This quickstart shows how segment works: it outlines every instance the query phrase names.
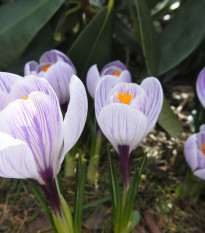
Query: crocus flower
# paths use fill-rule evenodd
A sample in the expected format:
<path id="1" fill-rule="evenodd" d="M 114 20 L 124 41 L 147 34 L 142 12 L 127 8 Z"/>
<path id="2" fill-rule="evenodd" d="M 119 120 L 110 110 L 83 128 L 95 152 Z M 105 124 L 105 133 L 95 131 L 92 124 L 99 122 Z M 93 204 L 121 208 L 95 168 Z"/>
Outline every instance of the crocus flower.
<path id="1" fill-rule="evenodd" d="M 78 139 L 84 127 L 87 113 L 87 98 L 84 86 L 78 77 L 73 75 L 69 84 L 70 99 L 65 117 L 63 118 L 57 97 L 54 91 L 46 80 L 31 76 L 23 78 L 19 76 L 10 89 L 5 95 L 10 96 L 12 101 L 0 111 L 0 176 L 8 178 L 28 179 L 39 183 L 43 188 L 49 198 L 54 210 L 58 213 L 60 206 L 56 187 L 53 181 L 54 177 L 58 174 L 63 160 L 66 153 L 71 149 Z M 15 79 L 15 75 L 6 73 L 0 73 L 0 79 L 1 89 L 9 89 L 10 81 Z M 2 78 L 6 76 L 8 79 Z"/>
<path id="2" fill-rule="evenodd" d="M 198 97 L 200 101 L 204 108 L 205 108 L 205 68 L 203 68 L 199 74 L 197 80 L 196 85 L 196 89 Z"/>
<path id="3" fill-rule="evenodd" d="M 99 72 L 96 64 L 90 67 L 90 68 L 87 73 L 86 79 L 86 83 L 88 91 L 92 98 L 94 99 L 95 95 L 95 92 L 97 85 L 102 78 L 109 75 L 116 79 L 120 82 L 131 82 L 131 75 L 129 71 L 127 69 L 125 65 L 121 62 L 117 60 L 109 63 L 103 67 L 100 73 Z"/>
<path id="4" fill-rule="evenodd" d="M 205 180 L 205 124 L 203 124 L 200 128 L 200 132 L 192 135 L 188 138 L 185 144 L 184 150 L 185 158 L 188 164 L 196 176 L 204 180 Z"/>
<path id="5" fill-rule="evenodd" d="M 34 75 L 36 76 L 45 78 L 49 83 L 57 94 L 60 104 L 68 103 L 70 94 L 69 89 L 69 83 L 71 78 L 73 74 L 76 74 L 76 70 L 73 64 L 69 58 L 64 54 L 61 52 L 57 50 L 52 50 L 47 52 L 46 52 L 40 57 L 39 64 L 35 61 L 31 61 L 26 63 L 24 69 L 24 74 L 25 76 L 30 75 Z"/>
<path id="6" fill-rule="evenodd" d="M 129 174 L 129 162 L 131 151 L 133 151 L 144 137 L 148 134 L 155 124 L 162 107 L 163 99 L 163 94 L 160 82 L 155 78 L 151 77 L 146 79 L 139 85 L 132 83 L 120 83 L 116 84 L 116 81 L 110 77 L 106 77 L 98 84 L 95 95 L 95 108 L 97 121 L 101 129 L 104 134 L 112 144 L 119 156 L 122 169 L 123 176 L 124 188 L 128 188 L 130 179 Z"/>

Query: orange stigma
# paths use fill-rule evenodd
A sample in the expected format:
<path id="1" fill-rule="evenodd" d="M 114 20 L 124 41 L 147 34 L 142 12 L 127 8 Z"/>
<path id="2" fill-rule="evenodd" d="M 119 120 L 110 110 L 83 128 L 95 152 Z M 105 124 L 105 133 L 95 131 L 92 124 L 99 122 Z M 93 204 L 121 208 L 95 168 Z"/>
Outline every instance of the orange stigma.
<path id="1" fill-rule="evenodd" d="M 125 90 L 124 93 L 120 92 L 117 97 L 121 102 L 121 103 L 128 104 L 129 104 L 129 103 L 132 99 L 132 95 L 131 94 L 127 94 Z"/>
<path id="2" fill-rule="evenodd" d="M 118 76 L 122 73 L 119 71 L 117 71 L 113 73 L 113 75 Z"/>
<path id="3" fill-rule="evenodd" d="M 47 65 L 43 67 L 42 69 L 45 73 L 50 67 L 50 65 Z"/>
<path id="4" fill-rule="evenodd" d="M 203 144 L 202 147 L 203 154 L 205 155 L 205 144 Z"/>
<path id="5" fill-rule="evenodd" d="M 21 98 L 23 99 L 24 100 L 28 99 L 29 98 L 25 96 Z"/>

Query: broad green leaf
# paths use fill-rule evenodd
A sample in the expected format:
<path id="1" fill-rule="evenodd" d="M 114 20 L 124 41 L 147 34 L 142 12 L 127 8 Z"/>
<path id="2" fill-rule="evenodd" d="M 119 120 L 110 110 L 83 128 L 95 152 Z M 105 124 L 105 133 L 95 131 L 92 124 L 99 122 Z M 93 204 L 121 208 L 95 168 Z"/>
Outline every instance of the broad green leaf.
<path id="1" fill-rule="evenodd" d="M 179 134 L 182 128 L 182 124 L 181 123 L 170 107 L 166 99 L 164 97 L 164 100 L 162 110 L 159 116 L 158 121 L 159 125 L 165 130 L 166 130 L 168 134 L 172 137 L 176 138 Z"/>
<path id="2" fill-rule="evenodd" d="M 112 37 L 113 33 L 114 19 L 114 13 L 112 8 L 104 7 L 92 20 L 84 29 L 73 44 L 68 53 L 69 58 L 72 60 L 75 66 L 78 71 L 78 75 L 83 79 L 85 78 L 85 75 L 90 66 L 97 63 L 99 69 L 100 68 L 105 65 L 109 60 L 111 53 Z"/>
<path id="3" fill-rule="evenodd" d="M 33 38 L 38 32 L 48 21 L 54 14 L 64 2 L 64 0 L 20 0 L 18 1 L 12 2 L 4 5 L 0 7 L 0 46 L 0 69 L 5 70 L 9 68 L 20 56 Z"/>
<path id="4" fill-rule="evenodd" d="M 163 32 L 160 39 L 161 49 L 161 58 L 159 68 L 159 74 L 163 74 L 173 68 L 181 62 L 191 54 L 197 47 L 205 36 L 205 28 L 204 24 L 205 18 L 205 0 L 189 0 L 180 8 L 176 14 L 173 19 L 167 26 Z"/>
<path id="5" fill-rule="evenodd" d="M 137 43 L 133 33 L 131 29 L 124 23 L 120 17 L 116 17 L 115 23 L 115 27 L 114 32 L 118 40 L 119 40 L 131 48 L 135 51 L 139 53 L 141 53 L 141 49 L 138 43 Z"/>
<path id="6" fill-rule="evenodd" d="M 23 76 L 24 67 L 25 63 L 32 60 L 36 60 L 38 62 L 41 55 L 45 52 L 55 47 L 56 43 L 53 38 L 53 33 L 52 28 L 50 24 L 48 24 L 44 27 L 43 27 L 31 42 L 26 49 L 22 54 L 19 59 L 17 63 L 8 70 L 9 72 L 16 73 Z"/>
<path id="7" fill-rule="evenodd" d="M 157 35 L 154 29 L 153 23 L 145 0 L 135 0 L 136 10 L 137 8 L 137 14 L 139 26 L 140 35 L 143 52 L 145 58 L 146 64 L 147 69 L 150 75 L 155 76 L 157 76 L 158 72 L 159 54 L 159 44 Z M 136 21 L 136 18 L 133 19 Z M 134 23 L 137 24 L 137 22 Z"/>

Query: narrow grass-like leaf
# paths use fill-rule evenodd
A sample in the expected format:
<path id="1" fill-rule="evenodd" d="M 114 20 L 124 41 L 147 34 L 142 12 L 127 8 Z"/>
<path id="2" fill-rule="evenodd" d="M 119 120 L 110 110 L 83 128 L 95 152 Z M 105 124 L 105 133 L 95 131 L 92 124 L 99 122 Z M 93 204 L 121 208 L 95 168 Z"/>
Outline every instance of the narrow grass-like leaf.
<path id="1" fill-rule="evenodd" d="M 161 112 L 159 116 L 158 121 L 159 125 L 172 137 L 176 138 L 179 134 L 182 129 L 182 124 L 172 110 L 169 105 L 166 99 L 167 98 L 164 98 L 163 105 Z"/>
<path id="2" fill-rule="evenodd" d="M 82 223 L 82 218 L 83 202 L 85 185 L 86 169 L 86 165 L 83 161 L 81 153 L 78 160 L 78 163 L 76 177 L 76 183 L 75 198 L 74 217 L 74 232 L 77 233 L 81 233 Z"/>
<path id="3" fill-rule="evenodd" d="M 139 22 L 140 35 L 143 52 L 145 59 L 147 69 L 150 75 L 151 75 L 156 77 L 158 73 L 158 69 L 160 49 L 159 46 L 158 37 L 154 29 L 153 23 L 151 18 L 150 13 L 145 0 L 135 0 L 135 3 L 137 11 L 138 22 L 135 22 L 136 26 Z M 132 18 L 136 21 L 136 17 Z"/>
<path id="4" fill-rule="evenodd" d="M 36 34 L 43 27 L 59 8 L 63 4 L 64 0 L 20 0 L 5 4 L 0 7 L 0 46 L 0 69 L 5 70 L 9 68 L 20 56 Z"/>
<path id="5" fill-rule="evenodd" d="M 85 79 L 85 75 L 89 67 L 94 64 L 98 64 L 98 67 L 101 68 L 108 62 L 111 54 L 112 38 L 114 23 L 114 17 L 113 6 L 111 3 L 109 7 L 104 7 L 92 20 L 84 29 L 75 41 L 72 46 L 68 52 L 68 56 L 73 62 L 75 66 L 78 71 L 78 75 L 84 80 Z"/>
<path id="6" fill-rule="evenodd" d="M 161 35 L 160 41 L 161 49 L 161 56 L 159 68 L 159 74 L 163 74 L 173 68 L 181 62 L 191 54 L 198 46 L 205 36 L 205 28 L 204 24 L 205 18 L 205 0 L 199 0 L 195 1 L 191 0 L 188 0 L 179 10 L 176 14 L 171 22 L 167 25 L 165 29 Z"/>
<path id="7" fill-rule="evenodd" d="M 27 181 L 29 185 L 35 196 L 44 210 L 52 227 L 55 233 L 57 233 L 53 220 L 53 218 L 51 212 L 49 210 L 48 206 L 39 190 L 38 186 L 32 182 L 28 181 Z"/>
<path id="8" fill-rule="evenodd" d="M 127 195 L 126 204 L 124 210 L 124 219 L 122 219 L 122 220 L 124 224 L 122 225 L 126 226 L 126 225 L 132 216 L 134 202 L 136 197 L 140 181 L 142 172 L 143 172 L 146 165 L 146 161 L 147 157 L 145 154 L 144 156 L 140 166 L 136 171 L 132 180 L 129 187 Z"/>

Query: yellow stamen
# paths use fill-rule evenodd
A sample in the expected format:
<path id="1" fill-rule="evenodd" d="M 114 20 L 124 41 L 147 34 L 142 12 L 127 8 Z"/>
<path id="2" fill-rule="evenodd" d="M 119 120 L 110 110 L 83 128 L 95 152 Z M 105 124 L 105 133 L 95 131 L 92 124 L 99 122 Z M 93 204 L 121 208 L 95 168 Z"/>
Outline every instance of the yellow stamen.
<path id="1" fill-rule="evenodd" d="M 205 144 L 202 145 L 203 154 L 205 155 Z"/>
<path id="2" fill-rule="evenodd" d="M 42 69 L 45 73 L 50 67 L 50 65 L 47 65 L 43 67 Z"/>
<path id="3" fill-rule="evenodd" d="M 29 98 L 25 96 L 21 98 L 23 99 L 24 100 L 28 99 Z"/>
<path id="4" fill-rule="evenodd" d="M 127 94 L 125 90 L 124 93 L 120 92 L 117 97 L 121 102 L 121 103 L 128 104 L 129 104 L 129 103 L 132 99 L 132 95 L 131 94 Z"/>
<path id="5" fill-rule="evenodd" d="M 113 75 L 118 76 L 122 73 L 119 71 L 117 71 L 113 73 Z"/>

